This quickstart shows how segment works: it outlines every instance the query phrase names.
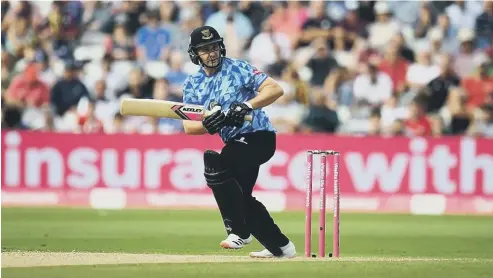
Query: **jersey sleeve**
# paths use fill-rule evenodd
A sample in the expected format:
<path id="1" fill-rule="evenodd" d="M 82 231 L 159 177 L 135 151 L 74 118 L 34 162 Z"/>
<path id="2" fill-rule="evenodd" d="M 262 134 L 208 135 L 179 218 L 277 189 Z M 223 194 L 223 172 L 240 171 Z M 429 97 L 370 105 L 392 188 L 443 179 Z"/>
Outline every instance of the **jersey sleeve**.
<path id="1" fill-rule="evenodd" d="M 264 81 L 268 78 L 268 75 L 258 69 L 249 63 L 245 61 L 241 61 L 239 64 L 240 72 L 247 88 L 252 90 L 256 92 Z"/>
<path id="2" fill-rule="evenodd" d="M 197 105 L 198 103 L 198 97 L 194 90 L 193 85 L 193 84 L 190 77 L 187 77 L 183 85 L 183 103 Z"/>

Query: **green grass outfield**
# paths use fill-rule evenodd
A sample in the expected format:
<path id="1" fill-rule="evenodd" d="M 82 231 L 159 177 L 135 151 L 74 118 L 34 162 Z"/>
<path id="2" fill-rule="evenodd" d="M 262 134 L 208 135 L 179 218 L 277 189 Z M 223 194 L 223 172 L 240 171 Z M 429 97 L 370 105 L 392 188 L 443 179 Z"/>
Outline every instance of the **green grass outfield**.
<path id="1" fill-rule="evenodd" d="M 397 277 L 401 278 L 434 277 L 493 277 L 493 216 L 417 216 L 405 215 L 341 214 L 341 259 L 337 261 L 333 259 L 322 260 L 314 259 L 276 260 L 272 261 L 247 259 L 248 252 L 263 248 L 256 242 L 239 251 L 221 250 L 218 243 L 226 237 L 219 213 L 215 211 L 133 210 L 105 211 L 80 209 L 44 208 L 2 208 L 2 277 L 106 277 L 146 277 L 280 277 L 287 278 L 300 276 L 305 277 Z M 6 267 L 5 263 L 10 253 L 19 251 L 72 252 L 58 257 L 59 264 L 64 264 L 82 252 L 115 253 L 132 253 L 140 259 L 135 261 L 121 259 L 122 265 L 108 260 L 108 264 L 67 266 L 22 267 Z M 304 212 L 273 213 L 276 221 L 297 246 L 298 254 L 302 257 L 304 250 Z M 313 252 L 317 252 L 317 229 L 318 216 L 314 215 Z M 328 217 L 328 252 L 331 248 L 331 217 Z M 85 263 L 104 263 L 106 259 L 99 261 L 99 253 Z M 33 252 L 16 254 L 28 254 L 42 258 L 46 253 Z M 148 253 L 156 255 L 156 261 L 143 259 Z M 29 256 L 25 265 L 35 262 Z M 196 258 L 184 264 L 188 257 Z"/>

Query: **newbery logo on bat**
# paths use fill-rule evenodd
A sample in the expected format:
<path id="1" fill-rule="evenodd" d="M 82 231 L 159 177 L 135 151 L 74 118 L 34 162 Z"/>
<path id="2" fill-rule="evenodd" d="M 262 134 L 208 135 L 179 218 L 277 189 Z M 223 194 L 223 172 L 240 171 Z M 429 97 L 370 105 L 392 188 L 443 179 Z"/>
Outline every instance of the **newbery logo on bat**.
<path id="1" fill-rule="evenodd" d="M 172 105 L 172 110 L 181 118 L 185 120 L 191 120 L 200 121 L 202 118 L 204 114 L 204 108 L 199 107 L 195 106 L 178 105 L 174 105 L 173 107 Z"/>

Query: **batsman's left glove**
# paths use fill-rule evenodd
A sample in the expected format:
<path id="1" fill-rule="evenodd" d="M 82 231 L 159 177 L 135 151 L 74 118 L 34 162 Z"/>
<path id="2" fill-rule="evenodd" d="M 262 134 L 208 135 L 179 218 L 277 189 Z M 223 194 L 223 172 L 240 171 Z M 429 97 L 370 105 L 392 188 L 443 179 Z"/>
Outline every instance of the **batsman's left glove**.
<path id="1" fill-rule="evenodd" d="M 202 123 L 207 132 L 212 135 L 218 132 L 225 126 L 226 126 L 226 118 L 223 112 L 219 109 L 216 111 L 202 120 Z"/>
<path id="2" fill-rule="evenodd" d="M 234 102 L 230 107 L 226 115 L 226 121 L 228 126 L 241 127 L 243 126 L 245 120 L 245 116 L 253 110 L 252 107 L 245 103 Z"/>

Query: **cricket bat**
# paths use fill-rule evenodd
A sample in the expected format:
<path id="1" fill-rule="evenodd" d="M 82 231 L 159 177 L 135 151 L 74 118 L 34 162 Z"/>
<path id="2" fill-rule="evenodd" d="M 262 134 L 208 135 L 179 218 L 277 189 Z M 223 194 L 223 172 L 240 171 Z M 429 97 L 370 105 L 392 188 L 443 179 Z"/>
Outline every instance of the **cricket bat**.
<path id="1" fill-rule="evenodd" d="M 202 119 L 221 108 L 217 106 L 214 110 L 210 111 L 199 105 L 193 105 L 182 103 L 169 101 L 149 99 L 133 99 L 129 98 L 121 100 L 120 111 L 121 115 L 144 116 L 159 118 L 169 118 L 196 121 L 202 121 Z M 245 118 L 246 121 L 251 121 L 253 116 L 247 115 Z"/>

